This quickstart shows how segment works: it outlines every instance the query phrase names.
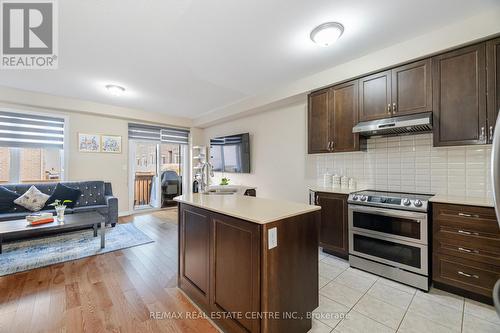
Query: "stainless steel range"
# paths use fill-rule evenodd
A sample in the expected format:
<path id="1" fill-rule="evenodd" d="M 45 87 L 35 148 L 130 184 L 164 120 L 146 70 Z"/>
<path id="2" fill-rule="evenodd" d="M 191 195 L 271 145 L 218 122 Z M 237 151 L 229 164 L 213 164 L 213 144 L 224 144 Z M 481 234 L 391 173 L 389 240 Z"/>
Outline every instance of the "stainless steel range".
<path id="1" fill-rule="evenodd" d="M 423 290 L 429 290 L 429 206 L 428 201 L 433 195 L 374 191 L 361 191 L 350 194 L 348 199 L 349 207 L 348 211 L 349 227 L 349 261 L 350 265 Z"/>

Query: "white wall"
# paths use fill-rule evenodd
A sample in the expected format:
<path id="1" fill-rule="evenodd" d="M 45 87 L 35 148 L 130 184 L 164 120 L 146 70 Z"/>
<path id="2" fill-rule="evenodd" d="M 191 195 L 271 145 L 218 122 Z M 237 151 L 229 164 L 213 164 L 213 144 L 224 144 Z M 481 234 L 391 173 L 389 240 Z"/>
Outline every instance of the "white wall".
<path id="1" fill-rule="evenodd" d="M 306 160 L 307 152 L 306 145 L 307 141 L 306 134 L 306 103 L 302 101 L 271 111 L 232 121 L 205 129 L 205 142 L 209 143 L 209 139 L 217 136 L 250 132 L 251 174 L 243 174 L 217 173 L 214 182 L 218 183 L 223 176 L 230 178 L 232 184 L 237 184 L 257 186 L 257 193 L 258 197 L 277 198 L 295 201 L 307 201 L 307 183 L 315 181 L 316 170 L 313 166 L 306 167 Z"/>

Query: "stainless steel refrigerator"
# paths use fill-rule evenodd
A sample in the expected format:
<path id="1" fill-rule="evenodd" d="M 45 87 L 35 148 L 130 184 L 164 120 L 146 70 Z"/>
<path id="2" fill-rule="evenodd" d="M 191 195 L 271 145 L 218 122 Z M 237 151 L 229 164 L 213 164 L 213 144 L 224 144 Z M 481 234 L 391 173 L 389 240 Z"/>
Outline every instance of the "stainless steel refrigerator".
<path id="1" fill-rule="evenodd" d="M 500 110 L 499 112 L 499 116 L 496 123 L 496 127 L 494 132 L 494 136 L 492 149 L 491 168 L 491 172 L 493 196 L 497 219 L 500 229 Z M 493 298 L 498 315 L 500 316 L 500 280 L 498 280 L 494 287 L 493 294 Z"/>

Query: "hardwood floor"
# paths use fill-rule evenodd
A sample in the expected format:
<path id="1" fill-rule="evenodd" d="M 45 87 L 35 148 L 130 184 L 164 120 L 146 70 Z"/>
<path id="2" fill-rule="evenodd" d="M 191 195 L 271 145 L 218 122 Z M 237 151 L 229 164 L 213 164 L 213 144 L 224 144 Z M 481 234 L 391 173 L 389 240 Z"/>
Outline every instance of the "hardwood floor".
<path id="1" fill-rule="evenodd" d="M 0 332 L 152 332 L 218 332 L 206 319 L 150 319 L 150 312 L 192 312 L 197 310 L 176 287 L 177 279 L 177 209 L 171 209 L 150 214 L 139 215 L 120 219 L 120 223 L 133 223 L 156 242 L 105 254 L 45 267 L 0 278 Z"/>

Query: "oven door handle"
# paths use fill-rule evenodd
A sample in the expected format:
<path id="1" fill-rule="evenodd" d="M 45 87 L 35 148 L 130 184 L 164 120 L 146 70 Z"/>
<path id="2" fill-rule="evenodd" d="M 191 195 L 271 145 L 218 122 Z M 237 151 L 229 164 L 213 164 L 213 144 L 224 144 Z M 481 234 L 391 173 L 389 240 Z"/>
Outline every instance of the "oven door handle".
<path id="1" fill-rule="evenodd" d="M 414 220 L 418 223 L 420 223 L 427 220 L 427 214 L 423 213 L 394 210 L 388 210 L 370 207 L 363 207 L 359 206 L 349 205 L 349 209 L 355 212 L 367 213 L 393 217 L 398 217 L 410 219 Z"/>

